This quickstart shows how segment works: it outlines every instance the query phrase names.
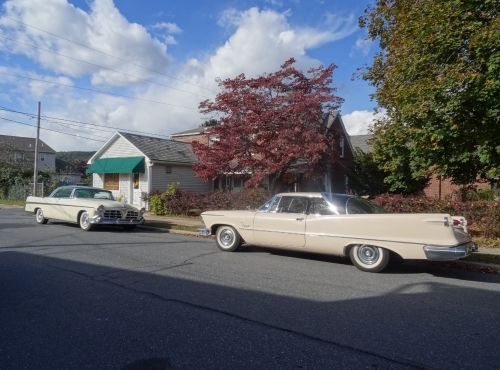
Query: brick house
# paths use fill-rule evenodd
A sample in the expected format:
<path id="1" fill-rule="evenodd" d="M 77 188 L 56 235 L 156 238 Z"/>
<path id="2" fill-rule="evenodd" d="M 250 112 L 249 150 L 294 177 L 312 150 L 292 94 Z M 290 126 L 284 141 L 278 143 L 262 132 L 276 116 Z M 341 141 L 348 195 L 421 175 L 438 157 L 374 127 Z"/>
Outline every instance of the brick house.
<path id="1" fill-rule="evenodd" d="M 338 147 L 330 153 L 326 153 L 325 162 L 327 157 L 331 158 L 331 165 L 325 164 L 325 172 L 315 174 L 309 178 L 304 177 L 301 168 L 304 164 L 298 161 L 290 173 L 290 178 L 288 182 L 279 184 L 279 191 L 332 191 L 338 193 L 347 193 L 349 182 L 348 177 L 349 171 L 353 164 L 354 156 L 354 151 L 340 114 L 336 112 L 325 116 L 322 123 L 326 132 L 332 132 L 338 143 Z M 171 135 L 173 140 L 189 143 L 196 141 L 206 144 L 219 140 L 214 135 L 210 135 L 210 127 L 201 127 L 176 133 Z M 246 178 L 244 174 L 226 174 L 214 180 L 214 189 L 218 190 L 241 191 L 244 187 L 244 182 Z M 262 185 L 267 188 L 270 182 L 266 178 Z"/>
<path id="2" fill-rule="evenodd" d="M 424 190 L 424 193 L 427 197 L 441 199 L 455 194 L 461 187 L 452 183 L 451 179 L 435 175 L 432 175 L 427 185 Z M 349 137 L 354 148 L 358 148 L 365 153 L 370 153 L 372 150 L 372 146 L 370 142 L 372 135 L 357 135 Z M 489 182 L 477 182 L 472 185 L 479 189 L 489 189 L 490 187 Z"/>

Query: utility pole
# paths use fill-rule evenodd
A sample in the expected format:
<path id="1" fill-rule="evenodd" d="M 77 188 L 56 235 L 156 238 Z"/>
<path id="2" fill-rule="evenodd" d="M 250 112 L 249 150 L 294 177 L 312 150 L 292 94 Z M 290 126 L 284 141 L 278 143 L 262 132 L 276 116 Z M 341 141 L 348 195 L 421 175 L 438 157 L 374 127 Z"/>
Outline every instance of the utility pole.
<path id="1" fill-rule="evenodd" d="M 33 196 L 36 196 L 38 172 L 38 146 L 40 130 L 40 118 L 41 104 L 42 103 L 38 102 L 37 126 L 37 133 L 35 143 L 34 165 L 34 169 L 33 190 Z"/>

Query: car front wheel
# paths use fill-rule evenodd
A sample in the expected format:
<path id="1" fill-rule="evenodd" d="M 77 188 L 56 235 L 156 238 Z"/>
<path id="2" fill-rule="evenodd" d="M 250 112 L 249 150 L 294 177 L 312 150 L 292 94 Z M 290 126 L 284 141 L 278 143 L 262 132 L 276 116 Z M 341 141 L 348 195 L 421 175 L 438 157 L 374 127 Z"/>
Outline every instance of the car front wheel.
<path id="1" fill-rule="evenodd" d="M 90 218 L 88 212 L 82 212 L 80 215 L 79 220 L 79 224 L 82 230 L 87 231 L 91 230 L 92 229 L 92 225 L 90 222 Z"/>
<path id="2" fill-rule="evenodd" d="M 364 245 L 357 245 L 353 246 L 350 250 L 350 258 L 353 264 L 359 269 L 363 271 L 370 272 L 379 272 L 383 270 L 387 265 L 389 261 L 389 252 L 382 248 L 375 246 L 363 244 Z"/>
<path id="3" fill-rule="evenodd" d="M 241 238 L 237 231 L 231 226 L 223 225 L 218 228 L 216 234 L 216 241 L 217 245 L 221 250 L 231 252 L 236 251 L 241 244 Z"/>
<path id="4" fill-rule="evenodd" d="M 43 212 L 41 208 L 38 208 L 35 215 L 35 219 L 38 224 L 46 224 L 48 221 L 48 219 L 44 217 L 44 216 Z"/>

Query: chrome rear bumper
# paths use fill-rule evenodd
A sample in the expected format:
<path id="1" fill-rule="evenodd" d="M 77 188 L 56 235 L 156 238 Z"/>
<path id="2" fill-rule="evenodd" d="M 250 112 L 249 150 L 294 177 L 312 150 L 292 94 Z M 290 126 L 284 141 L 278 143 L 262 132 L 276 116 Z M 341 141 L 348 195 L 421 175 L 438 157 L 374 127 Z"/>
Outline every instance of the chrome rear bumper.
<path id="1" fill-rule="evenodd" d="M 451 261 L 460 259 L 468 256 L 473 252 L 477 252 L 478 248 L 476 244 L 472 241 L 467 243 L 452 247 L 443 247 L 437 246 L 427 245 L 423 247 L 427 260 L 438 261 Z"/>

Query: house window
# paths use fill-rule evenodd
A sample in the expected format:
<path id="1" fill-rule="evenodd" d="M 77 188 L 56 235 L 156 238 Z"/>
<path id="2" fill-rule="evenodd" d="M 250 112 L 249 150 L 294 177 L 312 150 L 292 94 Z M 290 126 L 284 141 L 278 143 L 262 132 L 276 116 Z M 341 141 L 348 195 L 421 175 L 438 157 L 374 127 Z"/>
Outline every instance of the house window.
<path id="1" fill-rule="evenodd" d="M 345 175 L 344 178 L 344 183 L 345 193 L 348 193 L 349 187 L 349 179 L 347 175 Z"/>
<path id="2" fill-rule="evenodd" d="M 105 174 L 104 175 L 104 189 L 111 190 L 119 190 L 119 174 L 111 173 L 107 173 Z"/>
<path id="3" fill-rule="evenodd" d="M 172 172 L 172 166 L 167 166 L 165 167 L 165 171 L 167 174 L 171 174 Z"/>
<path id="4" fill-rule="evenodd" d="M 133 176 L 133 188 L 135 189 L 139 189 L 140 183 L 140 174 L 138 173 L 134 173 Z"/>
<path id="5" fill-rule="evenodd" d="M 340 140 L 339 147 L 339 156 L 340 158 L 344 158 L 344 147 L 345 149 L 344 137 L 342 136 Z"/>
<path id="6" fill-rule="evenodd" d="M 44 161 L 45 157 L 43 153 L 41 154 L 40 155 L 40 161 Z"/>
<path id="7" fill-rule="evenodd" d="M 20 152 L 15 152 L 15 161 L 19 162 L 24 160 L 24 153 Z"/>

